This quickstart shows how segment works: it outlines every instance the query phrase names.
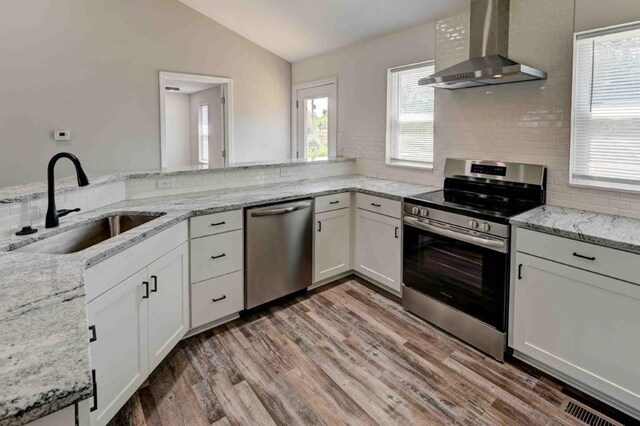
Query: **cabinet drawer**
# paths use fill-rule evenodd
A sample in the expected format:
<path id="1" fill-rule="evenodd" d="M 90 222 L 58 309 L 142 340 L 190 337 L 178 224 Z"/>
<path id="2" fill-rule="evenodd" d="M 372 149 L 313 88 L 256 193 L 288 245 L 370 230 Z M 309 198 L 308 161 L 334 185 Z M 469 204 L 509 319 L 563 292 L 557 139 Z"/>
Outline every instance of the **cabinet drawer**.
<path id="1" fill-rule="evenodd" d="M 351 196 L 349 192 L 339 193 L 325 196 L 315 197 L 315 213 L 319 213 L 350 207 L 350 200 Z"/>
<path id="2" fill-rule="evenodd" d="M 231 232 L 209 236 L 191 240 L 191 283 L 194 283 L 233 272 L 241 270 L 243 263 L 243 230 L 238 230 Z"/>
<path id="3" fill-rule="evenodd" d="M 388 216 L 396 218 L 401 218 L 401 202 L 380 197 L 372 196 L 371 195 L 358 193 L 356 196 L 357 207 L 366 210 L 371 211 Z"/>
<path id="4" fill-rule="evenodd" d="M 233 273 L 198 283 L 191 286 L 191 329 L 220 319 L 243 310 L 244 306 L 244 291 L 243 274 L 241 270 Z"/>
<path id="5" fill-rule="evenodd" d="M 233 210 L 235 211 L 230 211 L 201 216 L 194 217 L 190 219 L 190 234 L 191 238 L 196 238 L 208 235 L 212 235 L 235 230 L 242 229 L 243 219 L 242 210 Z"/>
<path id="6" fill-rule="evenodd" d="M 637 271 L 637 263 L 640 259 L 640 255 L 561 237 L 524 229 L 517 229 L 516 246 L 517 251 L 529 254 L 604 275 L 631 282 L 640 283 L 640 276 Z"/>

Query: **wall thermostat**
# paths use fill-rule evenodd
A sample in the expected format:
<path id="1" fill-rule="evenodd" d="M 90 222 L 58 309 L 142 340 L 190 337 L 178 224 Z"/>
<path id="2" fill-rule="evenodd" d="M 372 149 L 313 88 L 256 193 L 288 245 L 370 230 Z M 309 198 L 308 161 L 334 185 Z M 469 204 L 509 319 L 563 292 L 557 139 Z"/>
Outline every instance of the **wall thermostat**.
<path id="1" fill-rule="evenodd" d="M 70 131 L 66 130 L 55 130 L 54 133 L 54 140 L 59 141 L 67 141 L 71 139 L 71 135 Z"/>

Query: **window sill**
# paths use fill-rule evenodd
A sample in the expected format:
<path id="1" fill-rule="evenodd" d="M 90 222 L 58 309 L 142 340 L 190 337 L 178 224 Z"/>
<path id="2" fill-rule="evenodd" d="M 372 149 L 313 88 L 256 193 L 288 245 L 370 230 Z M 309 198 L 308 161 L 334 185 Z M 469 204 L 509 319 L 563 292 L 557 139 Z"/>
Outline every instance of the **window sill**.
<path id="1" fill-rule="evenodd" d="M 574 178 L 570 178 L 569 185 L 571 187 L 584 188 L 596 190 L 600 190 L 629 193 L 640 193 L 640 182 L 637 184 L 631 184 L 602 181 L 584 179 Z"/>
<path id="2" fill-rule="evenodd" d="M 429 171 L 433 170 L 433 163 L 416 163 L 412 162 L 394 161 L 386 161 L 386 166 L 402 168 L 422 170 Z"/>

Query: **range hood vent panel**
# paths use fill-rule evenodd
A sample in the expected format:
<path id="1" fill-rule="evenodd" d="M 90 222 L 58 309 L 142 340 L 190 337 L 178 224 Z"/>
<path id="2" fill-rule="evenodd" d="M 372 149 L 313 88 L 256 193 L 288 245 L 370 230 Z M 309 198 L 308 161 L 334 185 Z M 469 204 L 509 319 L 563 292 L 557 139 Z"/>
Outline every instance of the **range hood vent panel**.
<path id="1" fill-rule="evenodd" d="M 509 0 L 471 0 L 470 25 L 470 59 L 438 72 L 428 77 L 419 80 L 418 84 L 453 90 L 465 88 L 546 79 L 547 73 L 527 65 L 519 63 L 508 58 L 509 11 Z"/>

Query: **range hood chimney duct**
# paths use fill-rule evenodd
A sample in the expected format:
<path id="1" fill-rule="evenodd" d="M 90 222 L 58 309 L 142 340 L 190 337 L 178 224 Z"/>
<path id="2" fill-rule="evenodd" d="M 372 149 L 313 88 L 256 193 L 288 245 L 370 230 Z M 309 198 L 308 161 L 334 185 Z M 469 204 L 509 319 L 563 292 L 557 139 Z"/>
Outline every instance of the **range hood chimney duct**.
<path id="1" fill-rule="evenodd" d="M 469 59 L 463 62 L 438 72 L 428 77 L 421 79 L 418 84 L 453 90 L 472 87 L 546 79 L 548 73 L 514 61 L 508 58 L 509 20 L 510 0 L 470 0 L 470 6 Z"/>

